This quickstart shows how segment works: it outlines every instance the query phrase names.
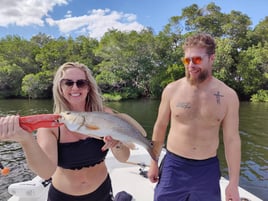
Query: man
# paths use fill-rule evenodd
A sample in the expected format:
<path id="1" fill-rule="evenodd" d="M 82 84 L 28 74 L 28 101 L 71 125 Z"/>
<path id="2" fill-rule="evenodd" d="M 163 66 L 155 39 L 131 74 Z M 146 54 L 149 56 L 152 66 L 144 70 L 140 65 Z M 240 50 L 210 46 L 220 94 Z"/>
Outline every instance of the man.
<path id="1" fill-rule="evenodd" d="M 222 126 L 225 153 L 229 174 L 229 183 L 225 191 L 227 201 L 231 200 L 236 201 L 240 200 L 238 190 L 240 169 L 241 153 L 241 143 L 239 133 L 239 101 L 236 92 L 219 80 L 212 76 L 212 67 L 215 57 L 215 49 L 216 47 L 214 39 L 208 34 L 197 34 L 186 39 L 185 43 L 183 47 L 185 56 L 182 60 L 185 66 L 186 76 L 167 85 L 163 92 L 157 119 L 154 126 L 152 140 L 163 142 L 165 141 L 167 127 L 170 121 L 170 127 L 167 142 L 167 152 L 159 170 L 157 161 L 152 160 L 148 175 L 151 182 L 158 182 L 155 191 L 154 201 L 221 201 L 221 196 L 219 183 L 220 177 L 220 171 L 219 162 L 217 156 L 217 151 L 219 144 L 219 131 Z"/>

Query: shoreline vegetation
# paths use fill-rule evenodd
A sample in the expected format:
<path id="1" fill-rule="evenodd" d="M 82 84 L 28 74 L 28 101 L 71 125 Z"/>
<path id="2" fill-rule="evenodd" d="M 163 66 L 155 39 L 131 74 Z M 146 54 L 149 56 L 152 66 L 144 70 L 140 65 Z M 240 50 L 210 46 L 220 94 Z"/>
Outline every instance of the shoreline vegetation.
<path id="1" fill-rule="evenodd" d="M 180 16 L 171 16 L 168 23 L 164 26 L 162 31 L 157 34 L 149 27 L 139 32 L 134 31 L 126 32 L 115 30 L 110 30 L 99 40 L 82 35 L 76 38 L 68 37 L 53 38 L 40 32 L 29 40 L 16 35 L 8 35 L 0 40 L 0 99 L 13 98 L 45 99 L 52 98 L 52 79 L 57 68 L 62 64 L 68 61 L 80 62 L 86 65 L 91 69 L 102 92 L 105 101 L 120 101 L 129 99 L 150 98 L 160 98 L 162 91 L 167 84 L 184 76 L 184 67 L 180 59 L 183 55 L 181 44 L 191 33 L 202 32 L 210 33 L 216 40 L 217 46 L 215 64 L 213 68 L 213 75 L 228 85 L 236 91 L 241 101 L 262 102 L 268 102 L 268 15 L 253 28 L 249 17 L 245 14 L 234 10 L 229 13 L 221 13 L 221 8 L 213 2 L 203 7 L 193 4 L 183 9 Z"/>

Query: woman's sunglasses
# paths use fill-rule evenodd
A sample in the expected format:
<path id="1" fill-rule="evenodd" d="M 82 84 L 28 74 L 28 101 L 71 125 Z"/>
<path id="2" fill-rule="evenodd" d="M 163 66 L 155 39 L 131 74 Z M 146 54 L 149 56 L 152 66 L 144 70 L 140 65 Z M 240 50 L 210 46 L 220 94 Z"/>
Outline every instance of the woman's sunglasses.
<path id="1" fill-rule="evenodd" d="M 61 82 L 61 84 L 63 84 L 68 87 L 73 87 L 73 86 L 75 83 L 77 87 L 80 88 L 84 88 L 88 86 L 89 86 L 89 82 L 88 80 L 80 79 L 76 81 L 75 81 L 68 79 L 62 79 Z"/>
<path id="2" fill-rule="evenodd" d="M 207 55 L 202 55 L 204 56 L 199 56 L 191 57 L 183 58 L 181 59 L 184 65 L 189 65 L 190 63 L 191 61 L 192 63 L 198 65 L 196 64 L 201 64 L 202 61 L 204 57 L 205 56 Z"/>

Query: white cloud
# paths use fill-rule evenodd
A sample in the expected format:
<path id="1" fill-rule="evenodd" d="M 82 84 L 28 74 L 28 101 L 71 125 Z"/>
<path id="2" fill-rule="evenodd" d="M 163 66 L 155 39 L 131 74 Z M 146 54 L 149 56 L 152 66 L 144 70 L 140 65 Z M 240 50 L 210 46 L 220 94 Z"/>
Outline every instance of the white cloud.
<path id="1" fill-rule="evenodd" d="M 72 17 L 72 11 L 68 10 L 70 11 L 67 11 L 66 15 L 63 17 L 68 18 Z"/>
<path id="2" fill-rule="evenodd" d="M 133 30 L 140 31 L 146 27 L 136 22 L 136 16 L 133 14 L 125 14 L 121 12 L 113 11 L 109 9 L 94 9 L 86 15 L 75 17 L 70 16 L 70 10 L 66 15 L 67 17 L 65 19 L 55 20 L 51 18 L 46 18 L 46 22 L 51 26 L 58 26 L 60 31 L 65 34 L 69 34 L 70 32 L 83 33 L 88 33 L 91 37 L 99 39 L 110 29 L 116 29 L 122 31 L 129 31 Z"/>
<path id="3" fill-rule="evenodd" d="M 34 25 L 43 26 L 45 22 L 41 19 L 49 13 L 47 12 L 52 11 L 52 10 L 55 5 L 58 5 L 67 4 L 68 0 L 0 0 L 0 26 L 6 27 L 9 25 L 26 26 L 30 25 Z"/>
<path id="4" fill-rule="evenodd" d="M 56 6 L 66 5 L 72 0 L 0 0 L 0 27 L 17 26 L 23 27 L 26 26 L 44 27 L 45 28 L 50 26 L 58 28 L 61 34 L 68 35 L 75 34 L 82 35 L 88 35 L 91 37 L 99 39 L 103 36 L 105 32 L 112 29 L 116 29 L 120 31 L 129 31 L 134 30 L 139 31 L 145 28 L 145 27 L 137 22 L 136 15 L 122 12 L 112 11 L 109 9 L 94 9 L 83 15 L 77 16 L 73 16 L 73 12 L 68 8 L 65 15 L 60 19 L 55 19 L 55 17 L 52 17 L 53 13 L 53 8 Z"/>

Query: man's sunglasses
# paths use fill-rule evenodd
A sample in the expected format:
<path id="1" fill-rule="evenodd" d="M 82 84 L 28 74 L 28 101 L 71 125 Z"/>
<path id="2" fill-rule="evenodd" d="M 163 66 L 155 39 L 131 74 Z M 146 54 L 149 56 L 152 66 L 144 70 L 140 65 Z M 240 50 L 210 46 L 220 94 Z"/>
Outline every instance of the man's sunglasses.
<path id="1" fill-rule="evenodd" d="M 88 86 L 89 86 L 89 82 L 88 80 L 80 79 L 76 81 L 75 81 L 68 79 L 62 79 L 61 82 L 61 84 L 63 84 L 68 87 L 73 87 L 73 86 L 75 83 L 77 87 L 80 88 L 84 88 Z"/>
<path id="2" fill-rule="evenodd" d="M 191 57 L 183 58 L 181 59 L 184 65 L 189 65 L 190 63 L 191 61 L 192 63 L 198 65 L 196 64 L 201 64 L 202 61 L 204 57 L 205 56 L 207 55 L 202 55 L 204 56 L 199 56 Z"/>

